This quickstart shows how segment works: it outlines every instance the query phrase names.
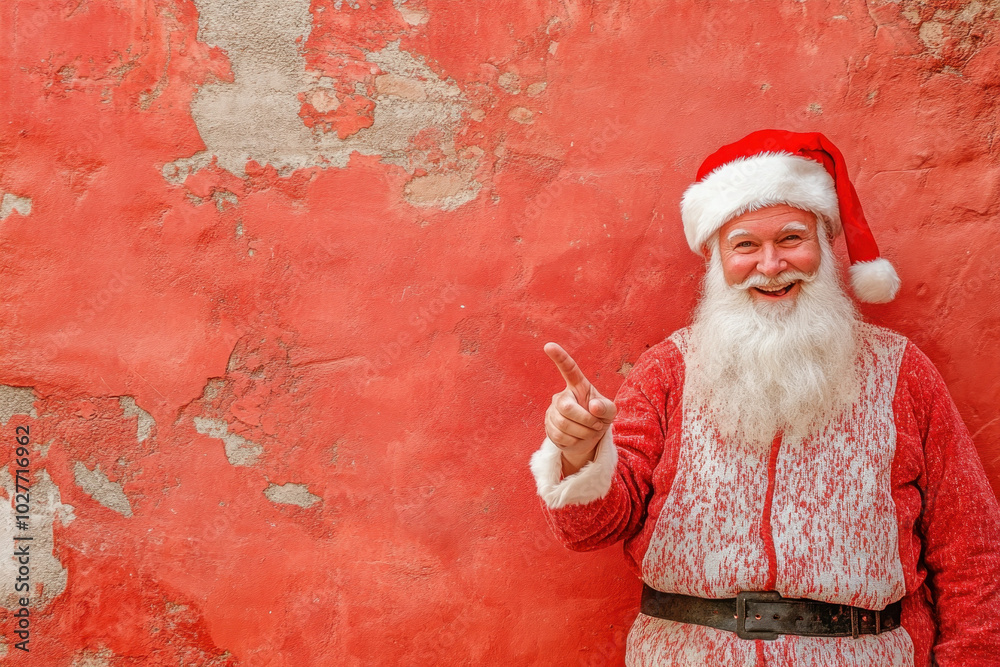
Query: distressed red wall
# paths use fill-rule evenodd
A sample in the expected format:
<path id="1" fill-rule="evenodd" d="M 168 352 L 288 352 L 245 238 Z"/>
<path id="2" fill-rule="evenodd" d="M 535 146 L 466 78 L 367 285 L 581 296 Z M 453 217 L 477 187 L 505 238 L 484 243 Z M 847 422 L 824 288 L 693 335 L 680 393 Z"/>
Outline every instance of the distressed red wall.
<path id="1" fill-rule="evenodd" d="M 560 381 L 540 347 L 553 339 L 569 348 L 604 393 L 613 393 L 637 355 L 688 320 L 702 268 L 683 243 L 677 203 L 702 158 L 718 146 L 764 126 L 823 131 L 842 148 L 885 254 L 896 263 L 905 284 L 897 302 L 864 312 L 913 338 L 940 367 L 971 430 L 995 488 L 1000 488 L 1000 267 L 1000 146 L 995 145 L 1000 81 L 1000 3 L 938 0 L 569 2 L 402 0 L 11 0 L 0 5 L 3 116 L 0 128 L 0 385 L 4 494 L 14 490 L 16 425 L 31 428 L 31 654 L 14 649 L 14 562 L 0 561 L 0 656 L 10 665 L 621 665 L 624 633 L 636 613 L 638 585 L 626 572 L 619 549 L 584 555 L 564 551 L 546 531 L 526 465 L 542 436 L 541 416 Z M 3 543 L 18 533 L 11 511 L 4 510 Z"/>

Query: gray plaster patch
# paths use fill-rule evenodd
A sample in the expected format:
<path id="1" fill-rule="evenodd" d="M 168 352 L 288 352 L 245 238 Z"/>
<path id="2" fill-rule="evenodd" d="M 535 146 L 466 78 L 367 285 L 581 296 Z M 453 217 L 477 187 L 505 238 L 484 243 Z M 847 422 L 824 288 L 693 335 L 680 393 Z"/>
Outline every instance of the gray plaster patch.
<path id="1" fill-rule="evenodd" d="M 205 400 L 209 400 L 213 399 L 217 396 L 220 389 L 225 386 L 225 381 L 220 378 L 211 378 L 206 384 L 203 391 L 203 396 Z M 238 229 L 238 235 L 242 235 L 242 222 Z M 232 354 L 229 361 L 232 362 Z"/>
<path id="2" fill-rule="evenodd" d="M 537 82 L 528 86 L 526 90 L 526 94 L 530 97 L 535 97 L 541 94 L 545 90 L 547 86 L 547 82 Z"/>
<path id="3" fill-rule="evenodd" d="M 500 75 L 498 81 L 498 85 L 507 92 L 515 95 L 520 93 L 520 83 L 518 75 L 512 72 L 507 72 Z"/>
<path id="4" fill-rule="evenodd" d="M 425 207 L 433 206 L 445 210 L 452 210 L 475 198 L 480 186 L 475 180 L 470 182 L 459 173 L 452 172 L 444 174 L 430 174 L 413 178 L 404 186 L 404 194 L 408 202 L 414 206 Z"/>
<path id="5" fill-rule="evenodd" d="M 142 442 L 150 436 L 152 428 L 155 424 L 155 421 L 150 414 L 138 406 L 135 401 L 134 397 L 128 396 L 120 396 L 118 400 L 126 418 L 138 417 L 137 434 L 137 441 Z"/>
<path id="6" fill-rule="evenodd" d="M 283 485 L 270 484 L 265 490 L 264 494 L 270 501 L 282 504 L 291 504 L 306 508 L 321 500 L 320 497 L 309 492 L 307 486 L 303 484 L 291 483 L 287 483 Z"/>
<path id="7" fill-rule="evenodd" d="M 428 22 L 429 16 L 426 11 L 406 7 L 406 0 L 393 0 L 393 4 L 404 20 L 411 25 L 418 25 Z"/>
<path id="8" fill-rule="evenodd" d="M 115 656 L 109 649 L 103 649 L 96 652 L 86 651 L 75 657 L 70 667 L 111 667 L 112 664 L 111 659 Z"/>
<path id="9" fill-rule="evenodd" d="M 0 385 L 0 424 L 5 425 L 14 414 L 25 414 L 37 419 L 37 414 L 33 406 L 35 398 L 32 387 L 19 387 L 4 385 Z"/>
<path id="10" fill-rule="evenodd" d="M 238 198 L 235 193 L 225 190 L 217 190 L 212 193 L 212 198 L 215 202 L 217 210 L 221 212 L 225 210 L 227 206 L 234 207 L 238 205 Z"/>
<path id="11" fill-rule="evenodd" d="M 17 525 L 16 513 L 10 501 L 0 502 L 0 540 L 7 545 L 14 545 L 14 536 L 29 536 L 33 538 L 30 542 L 29 553 L 31 570 L 30 575 L 32 608 L 41 610 L 65 590 L 68 572 L 54 554 L 53 523 L 56 519 L 65 526 L 75 519 L 73 506 L 62 504 L 59 489 L 43 469 L 30 479 L 28 531 L 21 530 Z M 25 595 L 14 590 L 18 565 L 11 557 L 0 558 L 0 606 L 14 610 L 18 597 Z M 5 490 L 11 500 L 15 499 L 15 482 L 5 466 L 0 469 L 0 484 Z"/>
<path id="12" fill-rule="evenodd" d="M 534 122 L 534 112 L 524 107 L 514 107 L 508 114 L 509 118 L 521 124 L 530 124 Z"/>
<path id="13" fill-rule="evenodd" d="M 223 441 L 225 449 L 225 454 L 230 463 L 235 466 L 250 466 L 257 462 L 264 450 L 262 446 L 246 439 L 239 435 L 229 432 L 228 425 L 224 420 L 195 417 L 193 421 L 196 429 L 200 433 Z"/>
<path id="14" fill-rule="evenodd" d="M 74 475 L 76 483 L 89 495 L 96 501 L 107 508 L 118 512 L 126 517 L 131 517 L 133 513 L 129 502 L 122 489 L 120 483 L 110 481 L 106 475 L 100 469 L 99 464 L 92 472 L 82 463 L 78 461 L 74 465 Z"/>
<path id="15" fill-rule="evenodd" d="M 401 49 L 398 41 L 388 44 L 384 49 L 366 54 L 366 59 L 381 70 L 382 79 L 371 125 L 341 140 L 335 132 L 312 131 L 299 116 L 301 94 L 320 108 L 334 108 L 339 103 L 329 85 L 329 78 L 308 69 L 297 39 L 306 40 L 312 26 L 308 0 L 194 0 L 199 13 L 199 41 L 222 48 L 229 56 L 234 82 L 213 81 L 202 86 L 196 93 L 190 110 L 206 149 L 163 166 L 162 174 L 171 183 L 182 184 L 188 175 L 208 165 L 214 157 L 220 167 L 244 178 L 247 160 L 275 167 L 282 176 L 306 167 L 345 167 L 352 153 L 381 156 L 383 161 L 409 169 L 428 167 L 409 148 L 410 137 L 431 126 L 439 129 L 441 150 L 459 166 L 458 172 L 469 181 L 467 189 L 476 193 L 480 187 L 471 179 L 477 160 L 471 164 L 457 158 L 453 138 L 468 104 L 455 82 L 441 79 L 424 61 Z M 401 12 L 419 21 L 415 13 L 399 6 Z M 365 85 L 360 84 L 358 93 L 365 94 Z"/>
<path id="16" fill-rule="evenodd" d="M 30 215 L 32 208 L 32 202 L 31 198 L 14 195 L 10 193 L 5 193 L 0 200 L 0 220 L 7 218 L 13 211 L 17 211 L 20 215 L 25 216 Z"/>

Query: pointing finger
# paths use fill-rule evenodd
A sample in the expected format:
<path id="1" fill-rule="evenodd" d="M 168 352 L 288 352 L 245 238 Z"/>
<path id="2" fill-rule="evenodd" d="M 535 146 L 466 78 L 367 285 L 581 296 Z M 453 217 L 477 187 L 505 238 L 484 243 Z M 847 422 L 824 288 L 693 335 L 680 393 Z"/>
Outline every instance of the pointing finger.
<path id="1" fill-rule="evenodd" d="M 551 342 L 544 345 L 544 351 L 555 364 L 566 382 L 568 387 L 573 389 L 578 401 L 585 400 L 590 388 L 590 384 L 570 355 L 558 344 Z"/>

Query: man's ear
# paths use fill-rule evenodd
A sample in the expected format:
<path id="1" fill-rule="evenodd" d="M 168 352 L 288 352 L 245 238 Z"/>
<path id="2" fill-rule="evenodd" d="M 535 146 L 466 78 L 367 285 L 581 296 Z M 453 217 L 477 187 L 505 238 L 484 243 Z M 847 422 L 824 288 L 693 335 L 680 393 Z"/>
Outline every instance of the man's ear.
<path id="1" fill-rule="evenodd" d="M 814 213 L 816 220 L 817 228 L 822 230 L 826 237 L 830 241 L 831 247 L 836 236 L 833 232 L 833 227 L 825 216 L 818 215 Z"/>
<path id="2" fill-rule="evenodd" d="M 717 232 L 708 238 L 702 246 L 701 250 L 701 254 L 706 261 L 711 259 L 713 253 L 719 249 L 720 245 L 719 232 Z"/>

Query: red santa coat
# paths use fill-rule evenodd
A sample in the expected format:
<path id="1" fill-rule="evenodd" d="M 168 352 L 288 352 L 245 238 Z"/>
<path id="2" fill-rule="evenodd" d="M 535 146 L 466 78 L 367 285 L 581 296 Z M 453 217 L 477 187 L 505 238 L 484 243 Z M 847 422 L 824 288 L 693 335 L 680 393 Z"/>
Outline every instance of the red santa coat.
<path id="1" fill-rule="evenodd" d="M 807 598 L 877 610 L 903 599 L 902 627 L 891 632 L 856 638 L 819 638 L 784 635 L 773 641 L 743 640 L 725 631 L 639 615 L 630 634 L 627 653 L 629 666 L 716 665 L 842 667 L 929 666 L 933 657 L 941 667 L 1000 666 L 1000 510 L 969 435 L 938 371 L 910 341 L 888 330 L 863 324 L 858 364 L 863 387 L 855 404 L 821 431 L 806 438 L 778 437 L 768 447 L 721 440 L 710 418 L 684 402 L 684 363 L 689 333 L 685 328 L 641 355 L 615 399 L 619 411 L 611 432 L 601 441 L 595 461 L 575 475 L 561 480 L 560 451 L 547 439 L 531 463 L 550 525 L 569 548 L 589 551 L 624 539 L 628 565 L 649 585 L 661 591 L 727 599 L 742 590 L 776 590 L 785 597 Z"/>

